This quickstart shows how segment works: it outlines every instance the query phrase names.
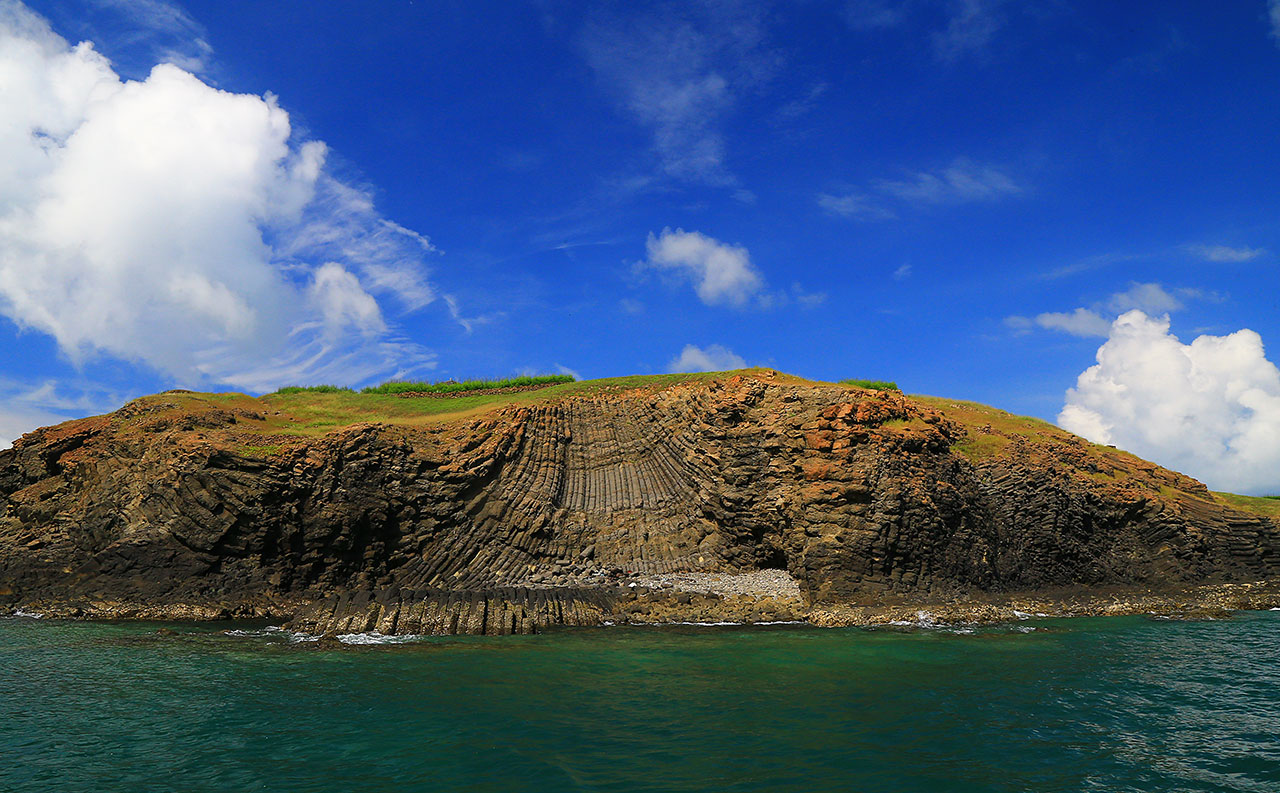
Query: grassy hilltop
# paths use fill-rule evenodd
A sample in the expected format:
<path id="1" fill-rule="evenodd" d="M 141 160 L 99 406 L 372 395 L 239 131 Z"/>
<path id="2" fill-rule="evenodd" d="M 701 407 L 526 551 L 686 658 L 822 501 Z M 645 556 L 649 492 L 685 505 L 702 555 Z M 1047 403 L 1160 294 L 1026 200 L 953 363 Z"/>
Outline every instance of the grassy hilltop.
<path id="1" fill-rule="evenodd" d="M 388 383 L 359 390 L 331 385 L 289 387 L 258 397 L 237 393 L 204 393 L 176 390 L 140 398 L 130 405 L 147 410 L 125 410 L 122 421 L 143 432 L 159 413 L 196 412 L 212 409 L 243 411 L 262 420 L 240 421 L 234 433 L 220 433 L 222 443 L 250 456 L 269 456 L 294 440 L 319 436 L 361 423 L 382 423 L 410 427 L 427 427 L 472 417 L 509 405 L 527 405 L 573 397 L 663 389 L 741 375 L 761 377 L 780 384 L 846 388 L 857 392 L 897 390 L 896 383 L 877 380 L 845 380 L 835 383 L 808 380 L 761 367 L 725 372 L 637 375 L 581 381 L 562 375 L 440 383 Z M 1129 453 L 1112 447 L 1088 443 L 1044 420 L 1017 415 L 979 403 L 915 394 L 909 398 L 939 412 L 966 430 L 966 437 L 952 448 L 975 465 L 999 457 L 1015 445 L 1034 448 L 1067 442 L 1083 446 L 1092 459 L 1087 466 L 1098 481 L 1120 481 L 1136 466 L 1145 470 L 1152 465 Z M 1267 517 L 1280 517 L 1280 500 L 1215 492 L 1214 498 L 1221 503 Z"/>

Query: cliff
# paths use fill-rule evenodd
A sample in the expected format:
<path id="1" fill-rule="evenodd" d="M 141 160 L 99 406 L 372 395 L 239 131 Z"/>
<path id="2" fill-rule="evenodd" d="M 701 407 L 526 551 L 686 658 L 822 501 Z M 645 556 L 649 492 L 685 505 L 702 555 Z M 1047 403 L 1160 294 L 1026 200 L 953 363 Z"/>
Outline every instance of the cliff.
<path id="1" fill-rule="evenodd" d="M 1047 593 L 1171 592 L 1195 585 L 1280 580 L 1280 525 L 1261 500 L 1226 499 L 1187 477 L 1041 423 L 972 404 L 803 381 L 764 369 L 726 375 L 644 378 L 577 383 L 528 392 L 445 400 L 354 394 L 246 395 L 170 392 L 136 400 L 114 413 L 34 431 L 0 454 L 0 605 L 77 616 L 173 617 L 271 616 L 317 631 L 510 633 L 560 624 L 731 618 L 761 620 L 944 603 L 987 603 Z"/>

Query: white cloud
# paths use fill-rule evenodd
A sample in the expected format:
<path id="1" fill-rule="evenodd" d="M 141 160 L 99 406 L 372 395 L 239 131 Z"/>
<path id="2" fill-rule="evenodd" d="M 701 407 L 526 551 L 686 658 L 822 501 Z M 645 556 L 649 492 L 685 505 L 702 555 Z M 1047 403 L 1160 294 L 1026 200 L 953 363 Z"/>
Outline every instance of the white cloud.
<path id="1" fill-rule="evenodd" d="M 43 380 L 37 384 L 0 378 L 0 449 L 7 448 L 18 437 L 39 427 L 57 424 L 72 418 L 105 411 L 119 405 L 124 400 L 120 394 L 83 384 L 67 384 L 54 379 Z"/>
<path id="2" fill-rule="evenodd" d="M 123 81 L 89 42 L 72 47 L 25 7 L 11 2 L 0 5 L 0 127 L 0 312 L 22 327 L 48 333 L 75 364 L 101 353 L 148 365 L 187 385 L 214 382 L 258 390 L 318 378 L 354 383 L 394 369 L 432 366 L 431 353 L 389 331 L 377 296 L 392 296 L 408 311 L 428 304 L 436 297 L 425 275 L 423 257 L 432 250 L 427 239 L 378 215 L 367 192 L 325 174 L 325 144 L 295 139 L 287 113 L 270 97 L 221 92 L 174 65 L 157 65 L 144 81 Z"/>
<path id="3" fill-rule="evenodd" d="M 1179 289 L 1171 292 L 1158 283 L 1142 283 L 1132 282 L 1127 290 L 1115 293 L 1105 300 L 1088 307 L 1079 307 L 1071 312 L 1048 312 L 1037 315 L 1033 320 L 1019 316 L 1006 317 L 1005 324 L 1019 333 L 1024 333 L 1034 325 L 1045 329 L 1062 331 L 1072 335 L 1084 337 L 1108 337 L 1111 332 L 1112 320 L 1122 313 L 1136 309 L 1148 314 L 1166 314 L 1184 308 L 1183 298 L 1205 297 L 1202 293 L 1191 289 Z"/>
<path id="4" fill-rule="evenodd" d="M 1189 245 L 1185 250 L 1206 261 L 1220 263 L 1235 263 L 1249 261 L 1257 258 L 1266 252 L 1262 248 L 1233 247 L 1221 245 Z M 1280 0 L 1275 0 L 1276 4 L 1272 9 L 1280 9 Z"/>
<path id="5" fill-rule="evenodd" d="M 935 52 L 939 58 L 945 61 L 953 61 L 966 54 L 985 49 L 1005 22 L 998 10 L 1003 0 L 950 0 L 951 10 L 946 29 L 933 33 L 933 41 Z"/>
<path id="6" fill-rule="evenodd" d="M 904 280 L 911 276 L 913 269 L 911 263 L 905 263 L 893 271 L 893 278 L 900 281 Z"/>
<path id="7" fill-rule="evenodd" d="M 791 289 L 791 293 L 787 298 L 796 300 L 794 301 L 803 308 L 815 308 L 826 302 L 828 294 L 824 292 L 810 292 L 804 289 L 802 285 L 798 282 L 793 282 Z"/>
<path id="8" fill-rule="evenodd" d="M 24 434 L 38 427 L 56 424 L 66 420 L 65 416 L 30 407 L 6 405 L 0 408 L 0 449 L 9 448 L 15 440 Z"/>
<path id="9" fill-rule="evenodd" d="M 1117 315 L 1136 308 L 1148 314 L 1161 314 L 1179 310 L 1185 306 L 1182 300 L 1157 283 L 1135 283 L 1131 284 L 1128 290 L 1112 295 L 1107 302 L 1107 308 L 1113 313 Z M 1193 290 L 1179 290 L 1184 296 L 1196 296 Z"/>
<path id="10" fill-rule="evenodd" d="M 878 203 L 877 200 L 863 193 L 851 192 L 840 195 L 825 193 L 819 194 L 817 200 L 820 207 L 830 214 L 862 220 L 872 221 L 892 219 L 896 216 L 894 212 Z"/>
<path id="11" fill-rule="evenodd" d="M 584 379 L 578 371 L 560 364 L 555 364 L 556 373 L 572 376 L 575 380 L 580 381 Z"/>
<path id="12" fill-rule="evenodd" d="M 716 185 L 732 186 L 738 182 L 725 165 L 726 152 L 721 123 L 741 91 L 760 82 L 770 70 L 769 60 L 760 47 L 764 35 L 763 10 L 754 3 L 695 2 L 656 7 L 637 4 L 624 13 L 597 14 L 584 30 L 583 45 L 587 61 L 628 114 L 653 132 L 653 147 L 663 172 L 674 178 Z"/>
<path id="13" fill-rule="evenodd" d="M 975 163 L 965 158 L 958 158 L 939 172 L 919 172 L 904 180 L 878 180 L 874 186 L 881 192 L 907 202 L 933 204 L 989 201 L 1022 192 L 1022 188 L 1010 177 L 993 166 Z"/>
<path id="14" fill-rule="evenodd" d="M 1272 37 L 1280 41 L 1280 0 L 1269 0 L 1268 7 L 1268 12 Z"/>
<path id="15" fill-rule="evenodd" d="M 818 205 L 830 214 L 866 221 L 893 220 L 897 215 L 892 205 L 897 203 L 915 206 L 990 202 L 1025 192 L 1024 188 L 1002 170 L 990 164 L 979 164 L 961 156 L 941 170 L 914 172 L 902 180 L 882 179 L 873 181 L 869 188 L 838 193 L 820 193 L 817 197 Z"/>
<path id="16" fill-rule="evenodd" d="M 1042 313 L 1035 317 L 1035 324 L 1045 329 L 1058 330 L 1077 336 L 1107 336 L 1110 330 L 1110 322 L 1095 312 L 1084 308 L 1078 308 L 1072 313 Z"/>
<path id="17" fill-rule="evenodd" d="M 1120 316 L 1112 326 L 1108 339 L 1097 352 L 1097 363 L 1079 376 L 1076 386 L 1067 392 L 1065 405 L 1058 418 L 1060 425 L 1093 441 L 1112 444 L 1202 480 L 1212 488 L 1249 493 L 1280 492 L 1280 370 L 1266 358 L 1261 336 L 1246 328 L 1225 336 L 1204 335 L 1185 345 L 1169 332 L 1169 318 L 1153 318 L 1136 309 Z"/>
<path id="18" fill-rule="evenodd" d="M 693 282 L 700 299 L 708 305 L 724 304 L 742 306 L 763 288 L 764 280 L 751 262 L 747 248 L 727 244 L 697 232 L 686 232 L 682 229 L 665 228 L 659 236 L 650 234 L 647 241 L 648 265 L 655 268 L 680 271 Z"/>
<path id="19" fill-rule="evenodd" d="M 843 16 L 847 26 L 856 31 L 866 31 L 896 27 L 904 22 L 909 10 L 908 3 L 898 0 L 847 0 L 843 9 Z"/>
<path id="20" fill-rule="evenodd" d="M 705 348 L 700 348 L 689 343 L 683 349 L 680 355 L 672 359 L 667 367 L 669 372 L 710 372 L 725 371 L 746 368 L 745 360 L 722 345 L 713 344 Z"/>
<path id="21" fill-rule="evenodd" d="M 917 19 L 944 20 L 945 26 L 934 29 L 929 33 L 934 55 L 937 59 L 950 63 L 964 56 L 986 51 L 994 38 L 1007 24 L 1005 10 L 1006 0 L 846 0 L 842 15 L 847 26 L 854 31 L 863 32 L 881 31 L 892 28 L 906 27 Z M 1035 7 L 1035 16 L 1044 16 L 1045 9 L 1041 3 Z M 1012 4 L 1012 11 L 1023 10 L 1016 4 Z"/>
<path id="22" fill-rule="evenodd" d="M 170 63 L 187 71 L 199 74 L 207 69 L 214 50 L 208 42 L 206 30 L 182 8 L 166 0 L 89 0 L 92 4 L 122 16 L 126 24 L 121 27 L 128 31 L 124 40 L 119 42 L 123 47 L 146 42 L 155 62 Z"/>

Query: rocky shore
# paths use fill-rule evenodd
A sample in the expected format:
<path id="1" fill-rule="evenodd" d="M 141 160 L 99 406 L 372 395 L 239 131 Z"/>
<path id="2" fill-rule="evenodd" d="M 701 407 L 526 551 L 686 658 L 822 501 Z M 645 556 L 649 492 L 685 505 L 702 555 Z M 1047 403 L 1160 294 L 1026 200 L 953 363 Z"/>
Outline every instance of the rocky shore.
<path id="1" fill-rule="evenodd" d="M 495 598 L 422 593 L 412 601 L 353 597 L 342 603 L 278 602 L 234 610 L 197 604 L 130 604 L 105 601 L 34 603 L 8 614 L 53 619 L 94 620 L 207 621 L 238 619 L 279 620 L 292 630 L 318 635 L 365 633 L 518 634 L 553 628 L 629 625 L 805 623 L 823 628 L 892 626 L 921 628 L 988 625 L 1038 618 L 1144 615 L 1170 619 L 1229 619 L 1235 611 L 1280 609 L 1280 582 L 1268 581 L 1210 584 L 1163 591 L 1144 589 L 1116 589 L 1106 592 L 1033 593 L 965 599 L 812 607 L 789 595 L 786 584 L 768 580 L 762 589 L 750 590 L 747 576 L 734 576 L 728 581 L 694 580 L 686 590 L 669 581 L 669 586 L 628 585 L 614 590 L 584 590 L 570 593 L 548 589 L 540 593 L 542 603 L 552 605 L 539 622 L 536 609 L 520 610 L 521 597 L 512 591 L 500 606 Z M 525 606 L 537 603 L 539 594 L 524 598 Z"/>

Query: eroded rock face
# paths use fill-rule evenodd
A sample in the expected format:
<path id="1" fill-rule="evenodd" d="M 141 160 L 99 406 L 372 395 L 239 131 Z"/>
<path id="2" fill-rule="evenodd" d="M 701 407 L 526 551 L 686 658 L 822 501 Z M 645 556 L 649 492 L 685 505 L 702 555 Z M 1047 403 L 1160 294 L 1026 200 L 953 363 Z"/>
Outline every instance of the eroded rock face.
<path id="1" fill-rule="evenodd" d="M 55 604 L 89 613 L 129 613 L 139 605 L 207 608 L 215 613 L 293 615 L 308 629 L 502 633 L 531 631 L 550 624 L 592 624 L 628 617 L 789 616 L 816 604 L 862 605 L 1007 591 L 1127 584 L 1162 585 L 1275 577 L 1280 569 L 1280 530 L 1269 520 L 1220 506 L 1197 482 L 1131 458 L 1099 455 L 1089 444 L 1062 434 L 1048 440 L 1009 437 L 997 453 L 972 462 L 954 448 L 985 428 L 966 427 L 940 410 L 894 392 L 779 383 L 768 377 L 739 376 L 720 381 L 509 406 L 478 418 L 421 428 L 364 423 L 310 439 L 289 439 L 268 456 L 249 454 L 237 431 L 262 417 L 242 410 L 179 411 L 154 403 L 34 432 L 0 455 L 0 604 Z M 805 602 L 754 607 L 750 602 L 664 592 L 636 595 L 628 574 L 730 573 L 782 567 L 797 579 Z"/>

